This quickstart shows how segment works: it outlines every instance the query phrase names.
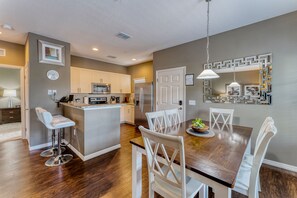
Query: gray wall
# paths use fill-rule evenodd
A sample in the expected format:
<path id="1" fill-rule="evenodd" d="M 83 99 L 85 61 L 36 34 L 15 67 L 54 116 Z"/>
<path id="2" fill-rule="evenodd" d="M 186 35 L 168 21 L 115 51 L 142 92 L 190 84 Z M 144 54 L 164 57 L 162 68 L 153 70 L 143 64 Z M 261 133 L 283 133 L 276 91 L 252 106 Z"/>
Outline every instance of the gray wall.
<path id="1" fill-rule="evenodd" d="M 63 96 L 69 94 L 70 90 L 70 44 L 65 42 L 60 41 L 39 35 L 31 33 L 29 33 L 27 39 L 26 48 L 28 48 L 29 68 L 29 96 L 30 118 L 30 146 L 42 144 L 48 142 L 48 136 L 47 131 L 43 125 L 37 119 L 35 111 L 35 107 L 39 106 L 45 108 L 53 114 L 57 114 L 61 112 L 61 108 L 57 108 L 57 104 L 53 101 L 50 98 L 47 94 L 48 89 L 53 89 L 57 90 L 57 94 L 56 98 L 59 99 Z M 38 40 L 41 40 L 65 46 L 65 66 L 61 66 L 41 63 L 39 63 L 38 54 Z M 46 75 L 47 71 L 52 69 L 58 71 L 60 75 L 59 79 L 55 81 L 49 80 Z"/>
<path id="2" fill-rule="evenodd" d="M 210 37 L 210 61 L 216 61 L 253 55 L 261 54 L 269 52 L 273 52 L 273 65 L 272 86 L 273 90 L 272 105 L 268 106 L 258 105 L 207 104 L 203 103 L 202 88 L 202 82 L 199 80 L 195 80 L 195 86 L 186 88 L 186 100 L 197 100 L 197 106 L 187 106 L 187 120 L 198 116 L 204 119 L 208 120 L 208 115 L 209 107 L 231 108 L 235 108 L 235 124 L 254 127 L 252 143 L 254 143 L 260 127 L 266 116 L 272 116 L 278 129 L 278 134 L 271 142 L 267 153 L 266 158 L 291 165 L 297 166 L 297 146 L 296 141 L 297 137 L 296 128 L 297 96 L 297 15 L 297 11 L 289 14 L 223 33 Z M 187 73 L 194 73 L 196 77 L 202 70 L 202 66 L 206 61 L 206 51 L 205 53 L 206 42 L 205 38 L 160 51 L 154 53 L 154 75 L 156 70 L 175 67 L 187 66 Z"/>
<path id="3" fill-rule="evenodd" d="M 3 93 L 5 89 L 13 89 L 17 91 L 17 97 L 12 97 L 13 107 L 16 105 L 20 105 L 20 71 L 19 69 L 7 68 L 0 68 L 0 108 L 6 108 L 8 107 L 9 97 L 3 97 Z"/>
<path id="4" fill-rule="evenodd" d="M 71 55 L 71 66 L 83 68 L 104 71 L 117 73 L 128 74 L 128 72 L 127 67 L 109 63 L 96 60 L 92 59 L 85 58 Z"/>

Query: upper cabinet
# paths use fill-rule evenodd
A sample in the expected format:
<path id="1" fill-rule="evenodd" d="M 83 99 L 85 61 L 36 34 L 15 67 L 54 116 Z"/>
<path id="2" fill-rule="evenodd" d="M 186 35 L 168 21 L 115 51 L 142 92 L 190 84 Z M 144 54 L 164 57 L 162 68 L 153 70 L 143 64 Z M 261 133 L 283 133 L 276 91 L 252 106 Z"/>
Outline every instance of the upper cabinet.
<path id="1" fill-rule="evenodd" d="M 131 93 L 131 76 L 129 75 L 116 73 L 106 72 L 95 70 L 85 69 L 83 68 L 71 67 L 71 93 L 91 93 L 91 83 L 106 83 L 111 84 L 111 93 Z"/>
<path id="2" fill-rule="evenodd" d="M 131 93 L 131 76 L 129 75 L 115 73 L 111 73 L 111 93 Z"/>

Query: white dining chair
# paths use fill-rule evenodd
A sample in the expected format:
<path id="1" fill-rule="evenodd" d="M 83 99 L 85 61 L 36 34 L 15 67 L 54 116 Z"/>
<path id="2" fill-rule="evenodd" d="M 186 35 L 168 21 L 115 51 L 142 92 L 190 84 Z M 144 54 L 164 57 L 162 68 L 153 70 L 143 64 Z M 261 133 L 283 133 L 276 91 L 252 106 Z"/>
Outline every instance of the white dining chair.
<path id="1" fill-rule="evenodd" d="M 144 115 L 146 115 L 149 127 L 150 130 L 158 132 L 163 132 L 166 127 L 167 127 L 167 123 L 165 113 L 164 111 L 157 111 L 155 112 L 148 112 Z"/>
<path id="2" fill-rule="evenodd" d="M 241 166 L 237 176 L 235 186 L 233 190 L 249 197 L 250 198 L 258 198 L 259 196 L 258 179 L 259 175 L 259 171 L 266 153 L 269 144 L 272 138 L 274 137 L 277 132 L 277 130 L 273 123 L 269 123 L 266 127 L 261 138 L 259 140 L 259 145 L 257 150 L 255 151 L 253 161 L 253 165 L 250 167 L 245 166 Z"/>
<path id="3" fill-rule="evenodd" d="M 256 141 L 255 146 L 254 153 L 256 153 L 256 151 L 257 151 L 259 147 L 259 143 L 261 139 L 264 134 L 265 130 L 270 123 L 274 123 L 274 121 L 272 117 L 266 117 L 266 118 L 262 124 L 262 125 L 259 131 Z M 247 153 L 246 153 L 244 157 L 244 165 L 248 166 L 252 166 L 253 162 L 254 155 Z"/>
<path id="4" fill-rule="evenodd" d="M 199 191 L 199 197 L 201 198 L 205 196 L 204 191 L 204 186 L 201 182 L 186 175 L 185 164 L 185 160 L 184 141 L 182 136 L 175 136 L 164 134 L 159 133 L 146 129 L 141 126 L 139 128 L 141 132 L 143 139 L 145 147 L 147 159 L 149 180 L 149 198 L 154 198 L 154 191 L 164 197 L 184 198 L 189 197 L 194 197 Z M 174 164 L 174 160 L 178 160 L 180 162 L 179 166 Z M 170 156 L 167 150 L 170 150 Z"/>
<path id="5" fill-rule="evenodd" d="M 178 124 L 182 122 L 181 121 L 179 113 L 178 108 L 173 109 L 165 110 L 165 114 L 167 123 L 167 126 L 173 126 Z"/>
<path id="6" fill-rule="evenodd" d="M 233 117 L 234 109 L 228 109 L 214 108 L 210 108 L 209 115 L 209 122 L 210 128 L 212 128 L 216 125 L 218 127 L 219 127 L 219 123 L 222 123 L 223 125 L 223 127 L 228 125 L 226 124 L 232 125 L 233 121 Z"/>

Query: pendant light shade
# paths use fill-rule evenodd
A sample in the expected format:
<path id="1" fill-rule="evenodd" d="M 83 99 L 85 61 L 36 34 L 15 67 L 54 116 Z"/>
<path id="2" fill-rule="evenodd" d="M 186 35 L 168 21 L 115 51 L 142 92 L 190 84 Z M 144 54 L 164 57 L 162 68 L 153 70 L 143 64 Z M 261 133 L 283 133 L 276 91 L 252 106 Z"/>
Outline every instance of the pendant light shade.
<path id="1" fill-rule="evenodd" d="M 233 82 L 228 86 L 231 87 L 237 87 L 241 85 L 235 81 Z"/>
<path id="2" fill-rule="evenodd" d="M 208 68 L 209 69 L 204 69 L 200 75 L 196 77 L 198 78 L 196 79 L 210 79 L 219 78 L 219 75 L 215 73 L 212 69 Z M 207 44 L 206 48 L 207 56 L 207 67 L 209 64 L 209 2 L 212 0 L 206 0 L 207 4 Z"/>
<path id="3" fill-rule="evenodd" d="M 237 82 L 236 83 L 235 72 L 235 65 L 234 67 L 233 75 L 234 81 L 228 86 L 231 87 L 237 87 L 241 85 Z"/>
<path id="4" fill-rule="evenodd" d="M 199 74 L 201 75 L 197 76 L 197 79 L 210 79 L 219 78 L 219 74 L 218 76 L 213 70 L 209 69 L 205 69 Z"/>

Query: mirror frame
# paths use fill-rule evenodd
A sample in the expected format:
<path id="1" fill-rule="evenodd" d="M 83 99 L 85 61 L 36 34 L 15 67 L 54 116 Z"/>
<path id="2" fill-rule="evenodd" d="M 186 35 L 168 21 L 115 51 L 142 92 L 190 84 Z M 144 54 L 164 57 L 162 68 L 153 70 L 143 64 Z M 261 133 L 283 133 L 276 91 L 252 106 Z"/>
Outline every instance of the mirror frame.
<path id="1" fill-rule="evenodd" d="M 204 103 L 223 103 L 246 104 L 251 104 L 270 105 L 272 102 L 272 53 L 251 56 L 240 58 L 226 60 L 222 61 L 214 62 L 208 64 L 204 64 L 204 69 L 210 68 L 219 74 L 222 73 L 230 73 L 236 71 L 236 72 L 243 71 L 259 70 L 259 86 L 260 88 L 259 93 L 259 97 L 251 97 L 247 95 L 220 97 L 222 96 L 213 96 L 212 84 L 212 80 L 203 80 L 203 97 Z"/>

